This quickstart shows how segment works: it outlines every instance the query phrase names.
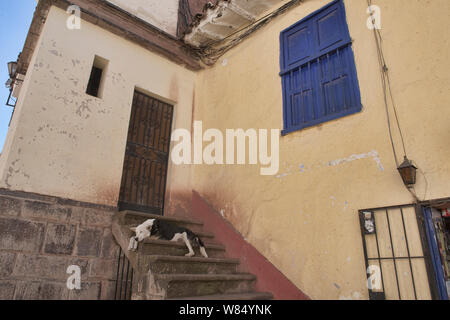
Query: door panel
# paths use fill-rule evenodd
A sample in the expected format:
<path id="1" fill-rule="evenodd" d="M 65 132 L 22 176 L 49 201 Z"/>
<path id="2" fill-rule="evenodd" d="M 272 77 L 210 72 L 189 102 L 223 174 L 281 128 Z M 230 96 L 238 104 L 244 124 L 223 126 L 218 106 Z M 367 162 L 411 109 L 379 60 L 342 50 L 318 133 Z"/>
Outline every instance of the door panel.
<path id="1" fill-rule="evenodd" d="M 170 144 L 170 140 L 173 112 L 173 106 L 139 92 L 135 90 L 133 101 L 125 157 L 119 203 L 119 210 L 138 210 L 161 215 L 163 214 Z"/>

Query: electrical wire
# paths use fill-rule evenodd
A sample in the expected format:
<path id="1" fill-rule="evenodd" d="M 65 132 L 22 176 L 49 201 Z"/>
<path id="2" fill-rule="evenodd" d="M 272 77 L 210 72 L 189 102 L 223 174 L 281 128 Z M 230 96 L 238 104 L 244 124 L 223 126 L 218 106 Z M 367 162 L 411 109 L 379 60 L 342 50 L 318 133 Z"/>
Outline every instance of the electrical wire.
<path id="1" fill-rule="evenodd" d="M 425 181 L 425 189 L 423 199 L 426 199 L 427 194 L 429 185 L 428 181 L 424 172 L 419 168 L 419 170 L 423 176 Z"/>
<path id="2" fill-rule="evenodd" d="M 401 128 L 396 106 L 393 95 L 391 82 L 389 72 L 383 50 L 383 39 L 380 30 L 376 26 L 373 16 L 372 5 L 372 0 L 367 0 L 370 15 L 373 26 L 374 35 L 377 47 L 377 53 L 381 74 L 385 107 L 386 111 L 390 140 L 396 164 L 399 168 L 399 162 L 392 133 L 392 126 L 389 111 L 388 94 L 390 99 L 396 122 L 399 132 L 401 140 L 404 156 L 407 157 L 407 154 L 403 132 Z M 413 197 L 416 203 L 421 202 L 417 195 L 415 189 L 407 187 L 407 189 Z M 425 200 L 428 189 L 428 181 L 423 171 L 419 169 L 423 176 L 426 184 L 424 195 Z"/>
<path id="3" fill-rule="evenodd" d="M 399 166 L 399 160 L 397 154 L 393 137 L 392 130 L 391 118 L 389 112 L 389 108 L 388 97 L 391 101 L 392 108 L 394 112 L 395 119 L 400 136 L 403 149 L 404 156 L 406 157 L 407 155 L 404 136 L 400 124 L 396 106 L 393 96 L 391 82 L 388 69 L 383 50 L 383 39 L 381 33 L 374 23 L 376 22 L 373 18 L 372 4 L 372 0 L 367 0 L 369 8 L 369 12 L 372 19 L 373 28 L 374 36 L 376 41 L 378 58 L 380 65 L 384 99 L 389 131 L 389 135 L 392 147 L 395 160 L 397 167 Z"/>

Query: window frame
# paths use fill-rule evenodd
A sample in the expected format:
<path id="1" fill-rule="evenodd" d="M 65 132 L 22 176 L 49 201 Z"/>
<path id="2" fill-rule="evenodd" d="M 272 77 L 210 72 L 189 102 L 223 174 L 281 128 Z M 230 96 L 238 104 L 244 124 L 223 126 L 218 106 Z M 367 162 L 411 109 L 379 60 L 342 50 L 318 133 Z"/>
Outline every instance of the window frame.
<path id="1" fill-rule="evenodd" d="M 283 129 L 281 133 L 283 136 L 296 131 L 311 127 L 340 118 L 353 114 L 358 113 L 362 110 L 362 106 L 360 90 L 352 44 L 353 40 L 351 39 L 347 21 L 345 7 L 342 0 L 334 0 L 323 7 L 311 13 L 297 22 L 280 32 L 280 75 L 282 83 L 283 107 Z M 288 125 L 288 122 L 292 117 L 291 113 L 286 109 L 292 105 L 287 100 L 291 98 L 286 81 L 291 79 L 285 75 L 304 66 L 338 50 L 349 47 L 350 53 L 348 53 L 351 59 L 347 60 L 350 71 L 349 73 L 351 88 L 354 92 L 354 97 L 358 103 L 348 109 L 338 113 L 329 114 L 313 120 L 296 125 Z M 314 18 L 324 13 L 334 6 L 340 6 L 342 18 L 343 22 L 341 26 L 341 30 L 344 36 L 343 40 L 333 44 L 326 48 L 326 52 L 319 52 L 319 50 L 314 50 L 314 53 L 307 59 L 301 59 L 287 67 L 286 63 L 287 60 L 286 55 L 288 53 L 287 46 L 287 37 L 291 31 L 297 29 L 302 25 L 312 24 L 314 31 L 314 36 L 317 36 L 318 34 L 314 25 Z M 315 79 L 319 84 L 320 80 Z"/>

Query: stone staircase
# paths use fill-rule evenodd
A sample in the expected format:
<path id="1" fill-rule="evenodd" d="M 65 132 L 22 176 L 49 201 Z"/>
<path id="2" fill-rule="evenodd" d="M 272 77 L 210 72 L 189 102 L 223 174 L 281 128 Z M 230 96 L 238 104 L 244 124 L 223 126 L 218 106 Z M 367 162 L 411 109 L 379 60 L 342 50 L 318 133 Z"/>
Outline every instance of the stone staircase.
<path id="1" fill-rule="evenodd" d="M 149 214 L 131 211 L 123 211 L 114 216 L 112 230 L 115 238 L 130 262 L 133 269 L 132 300 L 157 300 L 164 299 L 187 300 L 266 300 L 274 298 L 271 293 L 261 293 L 254 290 L 256 277 L 251 274 L 238 272 L 239 260 L 225 257 L 226 247 L 214 240 L 214 234 L 204 231 L 202 222 L 182 218 L 157 216 Z M 138 225 L 148 219 L 154 218 L 165 220 L 190 229 L 198 235 L 204 242 L 209 258 L 202 257 L 196 245 L 192 244 L 196 254 L 193 258 L 184 256 L 188 251 L 184 243 L 161 240 L 146 239 L 144 242 L 140 243 L 137 251 L 127 251 L 130 237 L 135 234 L 129 229 Z"/>

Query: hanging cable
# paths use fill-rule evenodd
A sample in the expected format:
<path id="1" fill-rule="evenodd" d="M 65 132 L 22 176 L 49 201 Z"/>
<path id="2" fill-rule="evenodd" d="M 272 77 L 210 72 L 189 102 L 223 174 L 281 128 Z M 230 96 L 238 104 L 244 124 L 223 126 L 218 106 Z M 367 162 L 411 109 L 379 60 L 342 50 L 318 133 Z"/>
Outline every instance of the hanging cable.
<path id="1" fill-rule="evenodd" d="M 374 36 L 376 41 L 378 59 L 380 64 L 384 99 L 387 117 L 389 132 L 390 139 L 394 155 L 395 161 L 398 168 L 399 162 L 397 154 L 395 147 L 395 143 L 393 138 L 392 129 L 391 118 L 389 112 L 389 104 L 388 99 L 390 98 L 391 103 L 394 114 L 397 127 L 399 131 L 400 136 L 403 149 L 404 156 L 407 156 L 407 154 L 403 132 L 400 125 L 399 119 L 395 102 L 393 97 L 392 88 L 391 82 L 389 74 L 389 70 L 385 59 L 382 44 L 383 46 L 383 39 L 380 31 L 376 26 L 376 22 L 373 17 L 372 4 L 372 0 L 367 0 L 368 5 L 373 27 Z"/>
<path id="2" fill-rule="evenodd" d="M 404 153 L 405 156 L 407 156 L 406 148 L 402 130 L 399 121 L 397 111 L 394 100 L 392 92 L 391 85 L 390 77 L 388 72 L 386 72 L 386 75 L 391 102 L 393 107 L 394 113 L 396 120 L 398 128 L 400 135 Z"/>
<path id="3" fill-rule="evenodd" d="M 392 91 L 392 87 L 389 72 L 383 51 L 383 39 L 380 30 L 376 26 L 376 22 L 373 16 L 372 5 L 372 0 L 367 0 L 375 39 L 377 48 L 377 54 L 380 67 L 381 76 L 385 106 L 387 118 L 390 139 L 394 157 L 397 167 L 399 167 L 399 162 L 392 133 L 392 129 L 391 118 L 389 112 L 389 106 L 388 99 L 390 99 L 401 141 L 404 155 L 407 158 L 407 153 L 405 145 L 405 139 L 401 127 Z M 416 203 L 421 202 L 418 197 L 414 188 L 410 188 L 406 187 L 413 197 Z M 426 185 L 424 197 L 425 199 L 428 188 L 428 182 L 424 173 L 421 169 L 420 171 L 424 177 Z"/>

